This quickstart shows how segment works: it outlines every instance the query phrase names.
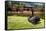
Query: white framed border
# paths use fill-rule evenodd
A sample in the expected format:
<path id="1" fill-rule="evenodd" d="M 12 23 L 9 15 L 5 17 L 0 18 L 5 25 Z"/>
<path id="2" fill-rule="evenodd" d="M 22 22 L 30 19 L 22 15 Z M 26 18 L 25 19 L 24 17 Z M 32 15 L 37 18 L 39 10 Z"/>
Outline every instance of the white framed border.
<path id="1" fill-rule="evenodd" d="M 5 31 L 5 0 L 0 0 L 0 31 Z M 14 1 L 24 1 L 35 2 L 45 2 L 45 29 L 34 29 L 22 30 L 13 30 L 16 31 L 46 31 L 46 0 L 11 0 Z"/>

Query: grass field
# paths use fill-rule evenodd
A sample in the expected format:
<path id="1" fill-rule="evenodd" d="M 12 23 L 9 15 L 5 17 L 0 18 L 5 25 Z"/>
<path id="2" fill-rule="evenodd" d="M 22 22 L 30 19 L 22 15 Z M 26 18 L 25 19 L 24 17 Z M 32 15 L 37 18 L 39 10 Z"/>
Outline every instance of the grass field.
<path id="1" fill-rule="evenodd" d="M 8 29 L 23 29 L 28 28 L 26 29 L 31 28 L 37 28 L 35 29 L 40 28 L 44 28 L 44 19 L 40 19 L 40 23 L 36 25 L 31 24 L 33 23 L 28 22 L 28 17 L 18 16 L 8 16 L 8 23 L 7 21 L 8 25 Z"/>

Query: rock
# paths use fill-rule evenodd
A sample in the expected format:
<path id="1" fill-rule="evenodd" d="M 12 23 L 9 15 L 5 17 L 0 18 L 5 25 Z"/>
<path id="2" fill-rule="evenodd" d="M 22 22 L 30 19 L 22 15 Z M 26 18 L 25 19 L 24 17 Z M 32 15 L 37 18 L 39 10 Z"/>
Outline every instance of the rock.
<path id="1" fill-rule="evenodd" d="M 32 16 L 34 17 L 30 16 L 29 15 L 28 21 L 33 24 L 36 24 L 40 21 L 40 17 L 38 16 Z"/>

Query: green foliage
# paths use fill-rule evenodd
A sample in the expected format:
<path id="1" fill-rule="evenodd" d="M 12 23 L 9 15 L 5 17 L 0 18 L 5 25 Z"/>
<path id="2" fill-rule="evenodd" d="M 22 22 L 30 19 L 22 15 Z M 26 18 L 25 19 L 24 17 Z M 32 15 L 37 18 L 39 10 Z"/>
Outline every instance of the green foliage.
<path id="1" fill-rule="evenodd" d="M 14 5 L 18 8 L 20 8 L 24 6 L 22 3 L 14 3 L 16 4 L 12 4 Z"/>

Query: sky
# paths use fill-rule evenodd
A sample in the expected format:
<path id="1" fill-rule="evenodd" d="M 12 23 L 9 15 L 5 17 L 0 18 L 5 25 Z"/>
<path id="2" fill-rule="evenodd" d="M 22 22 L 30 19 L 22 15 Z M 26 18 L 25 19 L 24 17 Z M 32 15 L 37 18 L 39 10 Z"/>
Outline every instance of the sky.
<path id="1" fill-rule="evenodd" d="M 23 1 L 15 1 L 17 2 L 13 1 L 13 2 L 17 3 L 15 2 L 22 3 L 27 7 L 35 7 L 35 5 L 42 6 L 45 4 L 42 2 L 35 2 Z M 11 3 L 10 1 L 9 3 Z"/>

